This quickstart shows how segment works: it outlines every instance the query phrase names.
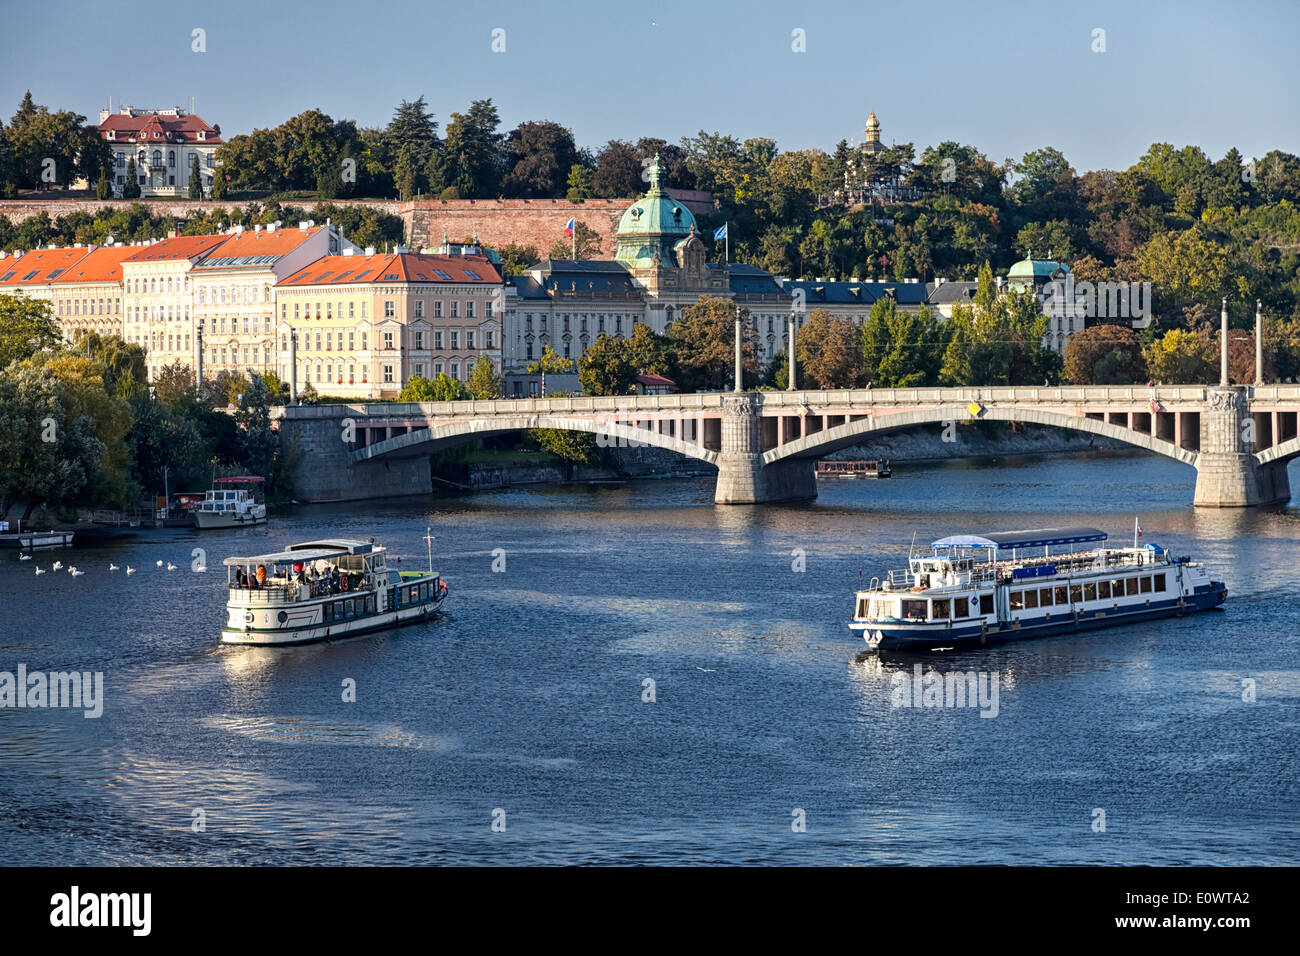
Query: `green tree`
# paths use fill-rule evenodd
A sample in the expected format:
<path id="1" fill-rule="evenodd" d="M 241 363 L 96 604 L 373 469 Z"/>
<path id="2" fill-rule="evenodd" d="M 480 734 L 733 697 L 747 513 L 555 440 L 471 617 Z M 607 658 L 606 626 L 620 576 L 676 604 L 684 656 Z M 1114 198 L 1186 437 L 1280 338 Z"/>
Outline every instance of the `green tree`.
<path id="1" fill-rule="evenodd" d="M 445 373 L 441 373 L 434 379 L 417 376 L 410 378 L 399 395 L 399 402 L 436 402 L 455 401 L 467 397 L 464 385 Z"/>
<path id="2" fill-rule="evenodd" d="M 818 389 L 855 388 L 865 383 L 863 353 L 859 343 L 859 333 L 854 321 L 819 308 L 810 313 L 796 333 L 795 342 L 797 384 Z"/>
<path id="3" fill-rule="evenodd" d="M 566 198 L 570 201 L 576 202 L 585 200 L 593 195 L 593 187 L 591 177 L 591 171 L 584 165 L 575 163 L 570 168 L 568 176 Z"/>
<path id="4" fill-rule="evenodd" d="M 197 200 L 202 198 L 203 192 L 199 159 L 197 153 L 192 153 L 191 158 L 188 180 L 188 198 Z"/>
<path id="5" fill-rule="evenodd" d="M 498 131 L 500 121 L 498 111 L 490 99 L 473 101 L 466 114 L 452 113 L 446 133 L 447 175 L 448 185 L 456 188 L 461 198 L 491 198 L 498 195 L 505 161 L 502 145 L 504 138 Z"/>
<path id="6" fill-rule="evenodd" d="M 602 243 L 600 235 L 581 221 L 575 220 L 575 232 L 573 238 L 565 238 L 557 240 L 549 251 L 549 258 L 564 260 L 572 258 L 579 260 L 588 260 L 598 258 L 601 253 Z"/>
<path id="7" fill-rule="evenodd" d="M 546 387 L 546 374 L 565 374 L 572 373 L 575 367 L 574 362 L 570 359 L 559 356 L 550 345 L 546 345 L 540 358 L 525 365 L 527 374 L 541 374 L 541 396 L 546 397 L 548 393 Z"/>
<path id="8" fill-rule="evenodd" d="M 578 362 L 578 377 L 583 390 L 588 394 L 597 396 L 626 395 L 632 392 L 636 383 L 637 369 L 631 358 L 629 344 L 624 340 L 602 332 L 585 351 Z"/>
<path id="9" fill-rule="evenodd" d="M 23 360 L 42 350 L 54 348 L 61 338 L 49 302 L 10 295 L 0 295 L 0 369 L 7 367 L 11 362 Z"/>
<path id="10" fill-rule="evenodd" d="M 1208 326 L 1196 331 L 1173 329 L 1167 332 L 1147 349 L 1147 362 L 1152 378 L 1162 384 L 1203 384 L 1218 381 L 1217 348 L 1211 337 Z"/>
<path id="11" fill-rule="evenodd" d="M 675 378 L 683 391 L 698 391 L 723 388 L 734 379 L 734 332 L 737 313 L 729 301 L 710 296 L 702 296 L 695 305 L 682 308 L 666 331 L 672 349 Z M 750 386 L 757 384 L 759 373 L 756 351 L 757 334 L 748 320 L 748 310 L 741 310 L 740 317 L 742 332 L 742 376 L 748 377 Z"/>
<path id="12" fill-rule="evenodd" d="M 130 158 L 127 163 L 125 181 L 121 191 L 122 199 L 139 199 L 142 193 L 142 189 L 139 183 L 139 175 L 134 158 Z"/>
<path id="13" fill-rule="evenodd" d="M 509 133 L 504 142 L 504 164 L 507 171 L 502 182 L 502 190 L 506 195 L 523 198 L 555 198 L 564 195 L 572 169 L 579 164 L 580 155 L 574 141 L 572 132 L 558 123 L 544 121 L 522 123 Z"/>
<path id="14" fill-rule="evenodd" d="M 1086 328 L 1077 332 L 1070 337 L 1064 356 L 1064 372 L 1066 379 L 1075 384 L 1120 385 L 1146 383 L 1149 375 L 1143 351 L 1136 335 L 1131 328 L 1112 324 L 1104 324 Z"/>
<path id="15" fill-rule="evenodd" d="M 469 378 L 467 385 L 470 396 L 477 400 L 487 400 L 501 398 L 504 393 L 504 376 L 499 373 L 491 359 L 486 355 L 480 355 L 475 364 Z"/>

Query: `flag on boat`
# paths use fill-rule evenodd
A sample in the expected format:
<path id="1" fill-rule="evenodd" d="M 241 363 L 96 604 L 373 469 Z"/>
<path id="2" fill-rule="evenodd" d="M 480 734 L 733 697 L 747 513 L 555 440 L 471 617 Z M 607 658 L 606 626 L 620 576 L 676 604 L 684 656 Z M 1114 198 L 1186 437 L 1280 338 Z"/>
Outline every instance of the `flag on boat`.
<path id="1" fill-rule="evenodd" d="M 715 229 L 713 237 L 715 241 L 726 239 L 728 234 L 727 224 L 724 225 Z"/>
<path id="2" fill-rule="evenodd" d="M 574 235 L 576 227 L 575 218 L 573 217 L 566 223 L 564 234 L 568 236 Z"/>
<path id="3" fill-rule="evenodd" d="M 1142 535 L 1140 525 L 1135 517 L 1135 537 L 1141 537 Z"/>

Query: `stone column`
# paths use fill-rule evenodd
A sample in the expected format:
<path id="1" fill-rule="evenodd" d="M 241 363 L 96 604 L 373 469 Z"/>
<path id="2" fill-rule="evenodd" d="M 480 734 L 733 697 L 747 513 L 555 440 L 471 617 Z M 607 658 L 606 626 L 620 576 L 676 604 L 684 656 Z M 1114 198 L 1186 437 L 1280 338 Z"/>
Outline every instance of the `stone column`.
<path id="1" fill-rule="evenodd" d="M 1208 404 L 1201 414 L 1200 450 L 1196 460 L 1197 476 L 1194 505 L 1210 507 L 1247 507 L 1287 500 L 1290 496 L 1285 465 L 1260 466 L 1255 457 L 1254 425 L 1244 386 L 1207 389 Z"/>
<path id="2" fill-rule="evenodd" d="M 813 461 L 809 459 L 788 459 L 773 465 L 764 465 L 761 451 L 760 406 L 757 394 L 724 396 L 715 502 L 719 504 L 752 504 L 781 501 L 808 500 L 816 497 L 816 481 Z"/>

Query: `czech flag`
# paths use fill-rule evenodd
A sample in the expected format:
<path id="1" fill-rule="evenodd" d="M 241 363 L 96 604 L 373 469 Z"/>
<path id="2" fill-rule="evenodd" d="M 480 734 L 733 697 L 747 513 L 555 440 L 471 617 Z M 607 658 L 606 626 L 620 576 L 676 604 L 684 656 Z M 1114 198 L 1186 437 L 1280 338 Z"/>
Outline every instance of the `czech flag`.
<path id="1" fill-rule="evenodd" d="M 576 227 L 575 218 L 570 218 L 565 227 L 564 234 L 567 236 L 573 236 Z"/>

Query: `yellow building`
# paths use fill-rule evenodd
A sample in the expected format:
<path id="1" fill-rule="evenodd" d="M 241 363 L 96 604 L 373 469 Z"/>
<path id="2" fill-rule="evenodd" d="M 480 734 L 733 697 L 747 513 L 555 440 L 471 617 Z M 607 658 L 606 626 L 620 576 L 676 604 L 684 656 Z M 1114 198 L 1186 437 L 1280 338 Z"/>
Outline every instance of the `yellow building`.
<path id="1" fill-rule="evenodd" d="M 53 309 L 65 342 L 70 344 L 82 333 L 94 333 L 100 336 L 124 336 L 122 264 L 125 259 L 145 249 L 142 245 L 115 244 L 95 248 L 74 264 L 64 269 L 51 285 Z"/>
<path id="2" fill-rule="evenodd" d="M 434 378 L 443 373 L 461 381 L 467 380 L 478 357 L 487 353 L 500 368 L 500 320 L 496 306 L 501 290 L 501 276 L 487 256 L 414 254 L 399 248 L 395 253 L 328 256 L 281 280 L 276 287 L 281 378 L 294 383 L 300 393 L 308 383 L 318 394 L 351 398 L 395 398 L 412 377 Z"/>

